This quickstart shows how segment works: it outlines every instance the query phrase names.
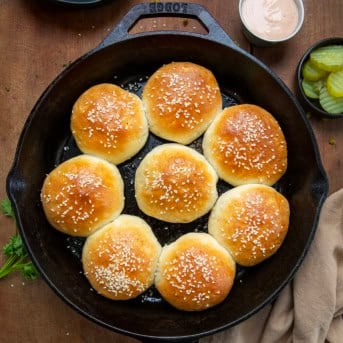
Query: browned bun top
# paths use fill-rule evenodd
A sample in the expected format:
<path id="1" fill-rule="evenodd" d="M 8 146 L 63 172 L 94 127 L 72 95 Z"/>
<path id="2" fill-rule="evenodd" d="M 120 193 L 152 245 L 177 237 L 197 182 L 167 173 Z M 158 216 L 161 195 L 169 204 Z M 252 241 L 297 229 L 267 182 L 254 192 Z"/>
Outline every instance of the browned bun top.
<path id="1" fill-rule="evenodd" d="M 138 217 L 127 215 L 121 215 L 112 222 L 88 237 L 83 248 L 82 261 L 85 274 L 94 289 L 100 294 L 108 298 L 115 300 L 125 300 L 134 298 L 143 292 L 153 284 L 154 276 L 161 247 L 148 224 L 143 220 Z"/>
<path id="2" fill-rule="evenodd" d="M 46 178 L 43 185 L 41 193 L 41 199 L 44 211 L 49 222 L 52 226 L 58 230 L 73 236 L 87 236 L 105 224 L 117 217 L 124 207 L 124 197 L 123 182 L 120 174 L 117 168 L 113 165 L 103 160 L 87 155 L 80 155 L 64 162 L 54 169 Z"/>
<path id="3" fill-rule="evenodd" d="M 163 66 L 154 73 L 149 79 L 143 91 L 143 99 L 151 131 L 158 136 L 168 140 L 184 144 L 188 144 L 202 134 L 216 115 L 222 110 L 222 100 L 218 84 L 212 72 L 205 68 L 196 64 L 187 62 L 175 62 Z"/>
<path id="4" fill-rule="evenodd" d="M 216 305 L 223 301 L 230 291 L 234 281 L 235 275 L 235 263 L 229 253 L 222 247 L 209 235 L 205 233 L 189 233 L 182 236 L 175 242 L 163 248 L 159 259 L 155 282 L 156 287 L 166 301 L 176 308 L 186 311 L 201 311 Z"/>
<path id="5" fill-rule="evenodd" d="M 286 140 L 276 119 L 268 112 L 259 106 L 246 104 L 227 107 L 223 112 L 217 116 L 205 134 L 203 142 L 204 154 L 217 171 L 220 178 L 235 186 L 238 185 L 252 183 L 259 183 L 271 185 L 277 182 L 285 172 L 287 167 L 287 151 Z"/>
<path id="6" fill-rule="evenodd" d="M 209 233 L 215 237 L 232 255 L 236 262 L 244 266 L 253 266 L 272 256 L 280 247 L 288 231 L 290 210 L 288 202 L 286 198 L 271 187 L 257 184 L 251 184 L 234 188 L 220 196 L 210 215 L 208 226 Z"/>
<path id="7" fill-rule="evenodd" d="M 218 178 L 214 170 L 202 155 L 190 148 L 173 143 L 158 146 L 146 155 L 137 169 L 135 179 L 135 193 L 137 202 L 140 209 L 145 213 L 153 217 L 167 222 L 178 223 L 185 223 L 193 221 L 208 212 L 213 206 L 217 198 L 217 194 L 216 185 Z"/>
<path id="8" fill-rule="evenodd" d="M 105 159 L 115 164 L 118 164 L 130 158 L 138 152 L 144 145 L 148 136 L 148 127 L 142 103 L 139 97 L 113 84 L 100 84 L 90 88 L 81 95 L 75 103 L 73 107 L 71 121 L 71 130 L 78 146 L 82 152 L 94 155 Z"/>

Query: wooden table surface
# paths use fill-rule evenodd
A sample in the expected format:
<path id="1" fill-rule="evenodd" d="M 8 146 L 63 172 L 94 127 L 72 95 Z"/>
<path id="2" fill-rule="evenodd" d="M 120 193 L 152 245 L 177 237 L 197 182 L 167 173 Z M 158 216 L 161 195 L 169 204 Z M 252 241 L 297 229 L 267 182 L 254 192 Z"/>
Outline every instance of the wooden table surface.
<path id="1" fill-rule="evenodd" d="M 47 86 L 62 70 L 64 66 L 98 44 L 118 22 L 131 6 L 142 1 L 115 0 L 94 9 L 73 9 L 60 7 L 43 0 L 0 0 L 0 162 L 0 198 L 6 197 L 5 188 L 5 179 L 12 162 L 18 138 L 26 118 L 37 99 Z M 0 280 L 0 343 L 15 342 L 135 342 L 135 340 L 104 329 L 82 317 L 60 300 L 42 280 L 32 282 L 24 281 L 19 274 Z M 270 48 L 257 48 L 249 45 L 242 33 L 238 12 L 238 0 L 198 0 L 197 2 L 205 6 L 237 44 L 259 58 L 279 75 L 294 93 L 295 91 L 295 72 L 298 61 L 307 48 L 318 40 L 327 37 L 342 36 L 343 0 L 328 0 L 324 1 L 304 0 L 305 12 L 305 19 L 303 27 L 299 34 L 290 41 Z M 318 142 L 323 163 L 329 176 L 331 193 L 343 186 L 343 119 L 325 120 L 311 116 L 310 120 Z M 184 29 L 182 18 L 139 21 L 133 29 L 135 32 L 155 29 Z M 14 232 L 13 222 L 0 214 L 0 246 L 2 246 Z M 198 32 L 201 26 L 196 22 L 190 22 L 187 26 L 188 30 Z M 226 342 L 222 335 L 202 340 L 208 342 Z M 328 141 L 333 138 L 337 144 L 331 146 Z M 0 257 L 0 264 L 5 260 Z"/>

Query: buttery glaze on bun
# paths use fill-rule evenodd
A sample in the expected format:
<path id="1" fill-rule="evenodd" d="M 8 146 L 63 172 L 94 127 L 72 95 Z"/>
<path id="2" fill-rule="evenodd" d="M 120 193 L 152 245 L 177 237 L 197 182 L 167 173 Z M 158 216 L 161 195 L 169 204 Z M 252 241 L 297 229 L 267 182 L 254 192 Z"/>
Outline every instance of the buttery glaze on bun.
<path id="1" fill-rule="evenodd" d="M 121 215 L 112 222 L 88 237 L 83 248 L 82 258 L 83 268 L 86 276 L 94 289 L 100 294 L 108 298 L 115 300 L 125 300 L 135 298 L 146 290 L 153 284 L 157 263 L 161 248 L 149 225 L 143 220 L 138 217 L 127 215 Z"/>
<path id="2" fill-rule="evenodd" d="M 81 95 L 75 103 L 72 110 L 71 125 L 71 130 L 74 137 L 79 148 L 82 152 L 103 158 L 115 164 L 121 163 L 135 155 L 145 144 L 148 137 L 148 126 L 142 102 L 139 97 L 112 84 L 100 84 L 90 88 Z"/>
<path id="3" fill-rule="evenodd" d="M 215 116 L 222 110 L 222 100 L 219 87 L 215 78 L 211 71 L 203 67 L 193 63 L 185 62 L 175 62 L 163 66 L 156 71 L 149 79 L 144 88 L 142 97 L 145 107 L 151 132 L 158 136 L 167 140 L 183 144 L 188 144 L 200 136 L 206 129 Z"/>
<path id="4" fill-rule="evenodd" d="M 45 214 L 50 224 L 56 229 L 64 233 L 74 236 L 87 236 L 115 218 L 120 214 L 124 206 L 124 188 L 121 176 L 117 168 L 108 162 L 92 156 L 84 155 L 80 155 L 64 162 L 54 169 L 46 178 L 43 185 L 41 193 L 41 200 Z"/>
<path id="5" fill-rule="evenodd" d="M 250 184 L 237 187 L 230 190 L 220 196 L 211 213 L 208 224 L 208 232 L 222 245 L 230 252 L 236 262 L 243 266 L 253 266 L 272 256 L 280 247 L 288 231 L 290 210 L 288 202 L 286 198 L 271 187 L 258 184 Z"/>
<path id="6" fill-rule="evenodd" d="M 204 135 L 203 145 L 204 155 L 216 170 L 220 178 L 234 186 L 252 183 L 259 183 L 268 185 L 272 185 L 278 181 L 285 172 L 287 167 L 287 151 L 286 140 L 278 123 L 274 117 L 268 112 L 259 106 L 247 104 L 243 104 L 225 108 L 222 113 L 217 116 Z"/>
<path id="7" fill-rule="evenodd" d="M 172 223 L 188 223 L 200 217 L 208 212 L 213 206 L 218 196 L 216 186 L 218 178 L 214 170 L 202 155 L 190 148 L 185 146 L 173 143 L 169 143 L 156 147 L 146 155 L 137 169 L 135 179 L 135 193 L 137 202 L 139 207 L 145 214 L 164 221 Z"/>
<path id="8" fill-rule="evenodd" d="M 189 311 L 200 311 L 215 306 L 224 300 L 230 291 L 234 281 L 235 275 L 235 263 L 230 254 L 214 239 L 209 235 L 205 233 L 188 233 L 169 245 L 163 248 L 159 259 L 155 282 L 156 287 L 164 299 L 173 306 L 180 310 Z"/>

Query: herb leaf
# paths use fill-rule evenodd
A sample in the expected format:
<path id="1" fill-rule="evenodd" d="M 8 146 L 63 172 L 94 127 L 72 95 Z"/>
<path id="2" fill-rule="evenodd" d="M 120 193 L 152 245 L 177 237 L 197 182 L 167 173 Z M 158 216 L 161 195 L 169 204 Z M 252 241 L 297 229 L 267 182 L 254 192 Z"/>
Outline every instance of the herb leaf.
<path id="1" fill-rule="evenodd" d="M 1 210 L 2 212 L 5 216 L 14 218 L 14 213 L 12 208 L 11 203 L 9 199 L 5 199 L 1 201 Z"/>
<path id="2" fill-rule="evenodd" d="M 3 251 L 4 255 L 8 257 L 12 256 L 21 257 L 26 255 L 26 253 L 21 237 L 18 235 L 14 235 L 16 236 L 12 236 L 7 244 L 3 247 Z"/>
<path id="3" fill-rule="evenodd" d="M 39 274 L 36 268 L 30 260 L 22 240 L 18 234 L 15 234 L 9 239 L 8 243 L 4 245 L 3 250 L 3 254 L 8 258 L 5 262 L 0 268 L 0 279 L 15 271 L 21 271 L 22 275 L 27 279 L 33 280 L 37 278 Z M 9 199 L 4 199 L 6 200 L 1 201 L 1 210 L 5 216 L 9 217 L 14 218 L 14 214 Z"/>
<path id="4" fill-rule="evenodd" d="M 39 273 L 38 271 L 31 261 L 25 264 L 21 270 L 23 275 L 26 279 L 33 280 L 37 279 L 39 277 Z"/>

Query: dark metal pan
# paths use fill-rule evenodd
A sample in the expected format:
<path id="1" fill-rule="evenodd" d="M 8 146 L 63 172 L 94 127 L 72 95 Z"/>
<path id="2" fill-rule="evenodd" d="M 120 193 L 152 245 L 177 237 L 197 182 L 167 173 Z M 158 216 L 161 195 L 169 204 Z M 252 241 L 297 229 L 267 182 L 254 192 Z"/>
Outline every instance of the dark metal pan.
<path id="1" fill-rule="evenodd" d="M 38 101 L 26 121 L 17 149 L 13 166 L 7 178 L 7 190 L 14 207 L 19 229 L 30 255 L 44 278 L 60 297 L 75 309 L 93 321 L 115 331 L 144 340 L 173 341 L 191 341 L 230 327 L 244 320 L 272 301 L 293 276 L 304 258 L 314 235 L 321 207 L 328 190 L 328 182 L 321 164 L 314 136 L 304 115 L 295 98 L 279 78 L 267 67 L 255 58 L 236 46 L 204 8 L 195 4 L 154 2 L 142 4 L 134 7 L 100 45 L 76 61 L 54 80 Z M 71 136 L 69 125 L 72 105 L 79 95 L 89 87 L 100 82 L 113 82 L 139 94 L 148 76 L 163 64 L 173 61 L 191 61 L 211 69 L 219 81 L 225 105 L 247 102 L 262 106 L 275 115 L 283 130 L 287 140 L 289 155 L 288 171 L 275 187 L 289 199 L 291 209 L 290 228 L 284 244 L 275 256 L 254 268 L 238 268 L 237 279 L 229 297 L 217 307 L 198 313 L 188 313 L 179 311 L 166 304 L 154 288 L 132 301 L 114 302 L 100 296 L 93 291 L 81 271 L 80 256 L 83 240 L 68 237 L 52 229 L 43 214 L 39 196 L 44 177 L 57 165 L 64 160 L 79 153 Z M 207 216 L 187 225 L 173 225 L 151 219 L 140 212 L 135 201 L 133 190 L 133 174 L 142 157 L 154 146 L 164 142 L 151 134 L 147 144 L 137 156 L 118 167 L 125 181 L 126 203 L 124 213 L 139 215 L 148 221 L 162 244 L 170 242 L 187 231 L 207 231 Z M 153 32 L 131 35 L 127 32 L 140 17 L 174 15 L 196 18 L 208 29 L 208 35 L 181 32 Z M 217 185 L 220 193 L 231 187 L 222 182 Z M 201 152 L 201 138 L 191 145 Z"/>

